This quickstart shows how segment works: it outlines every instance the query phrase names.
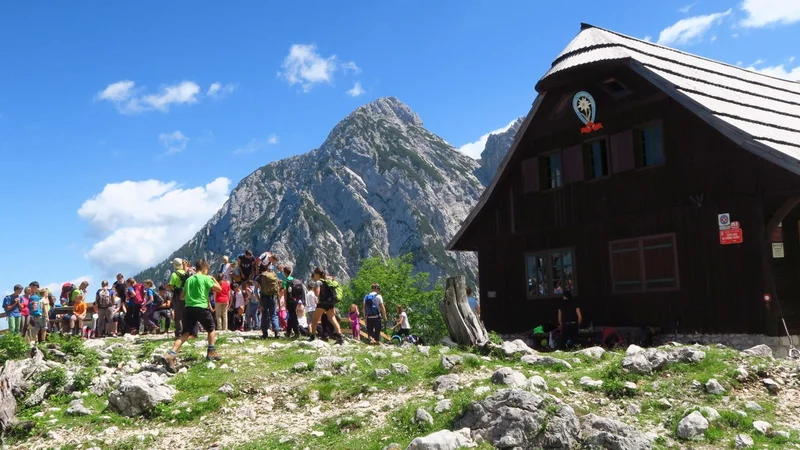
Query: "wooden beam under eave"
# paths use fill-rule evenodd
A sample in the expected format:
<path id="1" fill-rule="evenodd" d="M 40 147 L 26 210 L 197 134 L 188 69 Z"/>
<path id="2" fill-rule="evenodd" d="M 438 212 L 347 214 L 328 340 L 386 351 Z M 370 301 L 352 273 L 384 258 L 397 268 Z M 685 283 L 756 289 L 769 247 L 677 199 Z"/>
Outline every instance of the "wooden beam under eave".
<path id="1" fill-rule="evenodd" d="M 778 226 L 785 218 L 800 202 L 800 196 L 795 196 L 787 199 L 769 220 L 765 228 L 765 237 L 769 243 L 769 241 L 773 233 Z"/>

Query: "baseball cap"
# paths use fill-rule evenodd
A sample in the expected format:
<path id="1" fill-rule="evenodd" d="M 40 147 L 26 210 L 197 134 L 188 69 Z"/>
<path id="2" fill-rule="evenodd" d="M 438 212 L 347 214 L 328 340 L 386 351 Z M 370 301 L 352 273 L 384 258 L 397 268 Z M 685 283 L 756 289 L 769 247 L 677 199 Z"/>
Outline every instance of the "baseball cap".
<path id="1" fill-rule="evenodd" d="M 172 264 L 175 269 L 181 269 L 183 266 L 183 259 L 179 258 L 175 258 L 174 260 L 173 258 Z"/>

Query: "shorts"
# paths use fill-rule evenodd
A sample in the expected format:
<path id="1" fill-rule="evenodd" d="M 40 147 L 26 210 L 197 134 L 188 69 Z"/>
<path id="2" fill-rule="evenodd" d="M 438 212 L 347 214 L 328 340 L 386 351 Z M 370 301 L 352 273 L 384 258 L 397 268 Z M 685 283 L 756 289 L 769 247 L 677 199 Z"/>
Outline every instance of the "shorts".
<path id="1" fill-rule="evenodd" d="M 31 320 L 30 325 L 33 328 L 37 330 L 42 329 L 45 325 L 43 324 L 47 321 L 44 321 L 42 316 L 31 316 Z"/>
<path id="2" fill-rule="evenodd" d="M 326 311 L 326 312 L 335 308 L 335 305 L 332 303 L 318 303 L 315 309 L 320 309 Z"/>
<path id="3" fill-rule="evenodd" d="M 215 330 L 215 321 L 212 313 L 208 308 L 190 307 L 186 307 L 183 312 L 182 325 L 182 329 L 184 330 L 184 334 L 187 334 L 196 327 L 198 323 L 208 332 L 211 332 Z"/>

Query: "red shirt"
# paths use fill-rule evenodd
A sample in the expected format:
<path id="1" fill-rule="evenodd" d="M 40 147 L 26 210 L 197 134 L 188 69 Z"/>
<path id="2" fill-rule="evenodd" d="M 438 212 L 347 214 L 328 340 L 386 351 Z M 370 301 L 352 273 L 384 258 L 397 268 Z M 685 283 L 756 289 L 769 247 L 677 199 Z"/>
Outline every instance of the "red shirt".
<path id="1" fill-rule="evenodd" d="M 21 307 L 20 311 L 22 316 L 29 316 L 29 297 L 25 296 L 21 296 L 20 299 Z"/>
<path id="2" fill-rule="evenodd" d="M 215 295 L 215 303 L 228 303 L 230 295 L 230 285 L 228 281 L 224 280 L 220 283 L 221 291 Z"/>

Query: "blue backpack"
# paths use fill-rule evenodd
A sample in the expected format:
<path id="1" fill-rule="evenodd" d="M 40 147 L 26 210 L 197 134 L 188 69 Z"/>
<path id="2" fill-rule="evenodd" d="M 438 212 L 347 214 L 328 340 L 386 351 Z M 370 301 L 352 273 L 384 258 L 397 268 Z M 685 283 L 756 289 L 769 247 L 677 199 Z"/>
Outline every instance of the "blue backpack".
<path id="1" fill-rule="evenodd" d="M 365 309 L 365 315 L 368 317 L 377 316 L 381 315 L 379 309 L 375 300 L 378 295 L 374 293 L 371 293 L 364 297 Z"/>

